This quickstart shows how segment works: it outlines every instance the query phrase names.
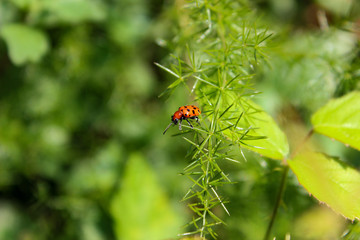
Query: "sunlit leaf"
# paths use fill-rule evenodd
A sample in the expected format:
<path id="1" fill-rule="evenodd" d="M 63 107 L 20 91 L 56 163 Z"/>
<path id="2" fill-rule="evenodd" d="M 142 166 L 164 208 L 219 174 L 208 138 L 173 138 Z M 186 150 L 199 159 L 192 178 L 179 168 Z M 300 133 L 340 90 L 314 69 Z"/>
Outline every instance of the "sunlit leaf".
<path id="1" fill-rule="evenodd" d="M 6 24 L 1 29 L 1 34 L 5 41 L 8 47 L 10 57 L 13 63 L 17 65 L 21 65 L 27 62 L 37 62 L 45 55 L 49 48 L 49 45 L 47 37 L 43 32 L 34 28 L 25 25 L 19 24 Z"/>
<path id="2" fill-rule="evenodd" d="M 286 136 L 278 126 L 274 119 L 260 108 L 260 106 L 256 106 L 254 103 L 250 103 L 254 106 L 262 111 L 260 111 L 252 114 L 247 120 L 253 128 L 249 131 L 249 135 L 260 137 L 256 140 L 246 140 L 246 136 L 241 142 L 245 143 L 250 145 L 243 145 L 243 147 L 247 148 L 260 154 L 267 157 L 280 160 L 284 159 L 288 153 L 289 147 Z M 266 138 L 260 138 L 264 136 Z M 253 145 L 255 147 L 249 147 Z"/>
<path id="3" fill-rule="evenodd" d="M 320 201 L 325 203 L 335 211 L 352 220 L 360 218 L 360 175 L 358 171 L 335 159 L 324 155 L 320 153 L 306 152 L 308 153 L 301 153 L 293 159 L 288 161 L 290 167 L 297 177 L 301 185 L 303 185 L 306 190 Z"/>
<path id="4" fill-rule="evenodd" d="M 353 92 L 349 94 L 340 98 L 329 101 L 326 105 L 317 111 L 312 117 L 311 121 L 314 127 L 314 130 L 319 133 L 338 140 L 359 150 L 360 150 L 360 92 Z"/>
<path id="5" fill-rule="evenodd" d="M 154 174 L 144 160 L 141 155 L 132 155 L 128 161 L 124 177 L 122 181 L 121 187 L 116 193 L 112 200 L 111 209 L 111 213 L 115 221 L 115 231 L 118 239 L 122 239 L 141 240 L 145 239 L 150 240 L 167 239 L 175 237 L 181 225 L 180 220 L 180 216 L 172 210 L 168 199 L 156 181 Z"/>
<path id="6" fill-rule="evenodd" d="M 289 151 L 289 147 L 287 139 L 285 135 L 278 126 L 272 117 L 262 110 L 260 106 L 249 100 L 244 100 L 243 104 L 244 112 L 238 112 L 239 116 L 231 121 L 236 129 L 243 129 L 243 131 L 236 132 L 228 130 L 223 132 L 231 138 L 235 138 L 235 141 L 239 143 L 243 147 L 267 157 L 274 159 L 281 160 L 285 158 Z"/>

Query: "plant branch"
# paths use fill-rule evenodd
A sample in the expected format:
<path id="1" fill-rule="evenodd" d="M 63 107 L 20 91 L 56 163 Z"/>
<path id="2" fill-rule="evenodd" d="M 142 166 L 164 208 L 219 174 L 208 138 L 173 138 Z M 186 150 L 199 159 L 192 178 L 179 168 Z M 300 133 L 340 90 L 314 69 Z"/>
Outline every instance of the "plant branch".
<path id="1" fill-rule="evenodd" d="M 271 217 L 266 233 L 264 237 L 264 240 L 268 240 L 270 236 L 271 232 L 281 201 L 286 185 L 286 180 L 288 175 L 289 169 L 286 159 L 284 161 L 284 166 L 283 173 L 280 185 L 279 191 L 277 195 L 276 201 Z M 315 131 L 311 129 L 306 136 L 302 141 L 296 148 L 292 153 L 289 158 L 292 159 L 300 150 L 305 144 Z"/>
<path id="2" fill-rule="evenodd" d="M 289 171 L 289 167 L 288 165 L 284 166 L 284 167 L 279 191 L 277 195 L 276 202 L 271 216 L 271 220 L 270 221 L 265 235 L 264 240 L 268 240 L 269 239 L 273 224 L 274 224 L 277 213 L 280 205 L 283 194 L 285 189 L 287 176 Z"/>

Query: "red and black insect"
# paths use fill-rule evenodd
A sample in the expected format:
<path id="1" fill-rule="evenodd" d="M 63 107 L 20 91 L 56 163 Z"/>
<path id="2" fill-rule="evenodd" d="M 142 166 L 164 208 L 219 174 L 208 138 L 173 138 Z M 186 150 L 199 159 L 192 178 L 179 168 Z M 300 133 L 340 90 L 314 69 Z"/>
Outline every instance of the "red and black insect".
<path id="1" fill-rule="evenodd" d="M 198 119 L 198 115 L 202 114 L 201 113 L 200 109 L 196 106 L 192 105 L 187 105 L 189 106 L 185 106 L 179 107 L 178 111 L 175 112 L 174 115 L 171 116 L 171 121 L 172 121 L 167 127 L 163 133 L 164 135 L 166 132 L 172 124 L 178 125 L 176 124 L 179 123 L 179 130 L 182 130 L 181 125 L 182 120 L 186 119 L 185 120 L 187 121 L 191 128 L 193 128 L 192 124 L 190 123 L 188 119 L 195 119 L 199 124 Z"/>

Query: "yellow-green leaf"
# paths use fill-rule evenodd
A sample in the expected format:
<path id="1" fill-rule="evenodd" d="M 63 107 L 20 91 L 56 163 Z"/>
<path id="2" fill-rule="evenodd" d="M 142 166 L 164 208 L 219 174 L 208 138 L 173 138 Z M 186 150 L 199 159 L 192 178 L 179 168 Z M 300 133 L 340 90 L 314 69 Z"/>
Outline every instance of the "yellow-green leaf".
<path id="1" fill-rule="evenodd" d="M 21 65 L 27 62 L 36 62 L 40 60 L 45 54 L 48 51 L 49 47 L 47 36 L 41 31 L 31 27 L 21 24 L 6 24 L 1 29 L 1 34 L 5 41 L 8 47 L 9 51 L 10 59 L 14 64 Z"/>
<path id="2" fill-rule="evenodd" d="M 244 113 L 239 120 L 233 120 L 232 123 L 238 128 L 245 129 L 243 131 L 238 133 L 228 130 L 223 133 L 238 142 L 243 147 L 269 158 L 280 160 L 284 159 L 287 155 L 289 151 L 289 147 L 287 139 L 285 135 L 270 115 L 265 112 L 260 106 L 249 100 L 244 100 L 243 105 Z M 244 131 L 246 132 L 245 136 L 243 135 Z"/>
<path id="3" fill-rule="evenodd" d="M 326 105 L 317 111 L 312 117 L 311 121 L 314 127 L 314 130 L 319 133 L 335 139 L 340 141 L 357 149 L 360 150 L 360 92 L 356 91 L 346 95 L 340 98 L 329 101 Z"/>
<path id="4" fill-rule="evenodd" d="M 114 227 L 118 239 L 122 239 L 141 240 L 145 239 L 149 240 L 170 239 L 175 237 L 182 223 L 180 218 L 181 214 L 176 214 L 171 207 L 169 200 L 157 182 L 154 174 L 143 158 L 140 154 L 133 154 L 128 161 L 124 177 L 122 180 L 121 187 L 116 193 L 112 200 L 111 207 L 111 212 L 115 222 Z"/>
<path id="5" fill-rule="evenodd" d="M 335 159 L 324 155 L 320 153 L 308 152 L 300 154 L 293 159 L 288 161 L 290 167 L 297 177 L 301 185 L 303 185 L 306 190 L 320 201 L 325 203 L 335 211 L 352 220 L 360 218 L 360 173 L 354 169 Z"/>

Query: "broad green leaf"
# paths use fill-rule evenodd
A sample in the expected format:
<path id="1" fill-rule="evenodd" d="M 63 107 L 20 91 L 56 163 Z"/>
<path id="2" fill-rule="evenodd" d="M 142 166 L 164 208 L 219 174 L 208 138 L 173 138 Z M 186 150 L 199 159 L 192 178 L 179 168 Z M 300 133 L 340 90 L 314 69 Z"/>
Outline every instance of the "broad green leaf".
<path id="1" fill-rule="evenodd" d="M 311 121 L 314 127 L 314 130 L 319 133 L 335 139 L 340 141 L 357 149 L 360 150 L 360 92 L 353 92 L 340 98 L 329 101 L 326 105 L 317 111 L 312 117 Z"/>
<path id="2" fill-rule="evenodd" d="M 141 155 L 134 154 L 129 158 L 124 176 L 120 188 L 112 199 L 111 208 L 111 213 L 115 221 L 114 227 L 118 239 L 122 239 L 141 240 L 145 239 L 150 240 L 169 239 L 175 237 L 181 225 L 179 214 L 175 214 L 171 207 L 168 199 L 156 181 L 154 174 L 144 160 Z"/>
<path id="3" fill-rule="evenodd" d="M 284 159 L 287 155 L 289 151 L 289 147 L 287 139 L 285 135 L 278 126 L 271 116 L 266 113 L 260 106 L 249 100 L 244 100 L 243 103 L 244 114 L 238 119 L 233 120 L 232 122 L 236 127 L 244 130 L 238 133 L 228 130 L 223 133 L 238 142 L 243 147 L 269 158 L 280 160 Z M 243 135 L 244 131 L 247 131 L 246 136 Z M 242 113 L 238 113 L 239 116 Z"/>
<path id="4" fill-rule="evenodd" d="M 62 22 L 75 24 L 84 21 L 90 20 L 95 21 L 99 21 L 104 19 L 106 14 L 104 10 L 104 6 L 97 1 L 85 0 L 54 0 L 46 2 L 44 8 L 52 14 L 49 17 L 49 21 L 56 22 Z"/>
<path id="5" fill-rule="evenodd" d="M 1 29 L 1 34 L 5 41 L 8 47 L 10 57 L 13 63 L 17 65 L 21 65 L 27 62 L 36 62 L 40 60 L 46 53 L 49 49 L 48 39 L 46 35 L 41 31 L 22 24 L 6 24 Z"/>
<path id="6" fill-rule="evenodd" d="M 297 177 L 301 185 L 303 185 L 306 190 L 320 201 L 325 203 L 335 211 L 352 220 L 360 218 L 360 173 L 347 165 L 333 158 L 324 155 L 320 153 L 308 152 L 300 154 L 293 159 L 288 161 L 290 167 Z"/>

